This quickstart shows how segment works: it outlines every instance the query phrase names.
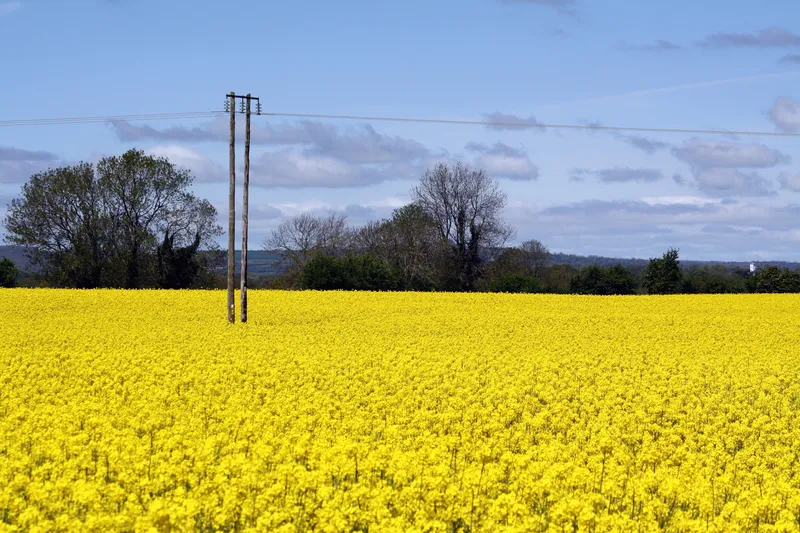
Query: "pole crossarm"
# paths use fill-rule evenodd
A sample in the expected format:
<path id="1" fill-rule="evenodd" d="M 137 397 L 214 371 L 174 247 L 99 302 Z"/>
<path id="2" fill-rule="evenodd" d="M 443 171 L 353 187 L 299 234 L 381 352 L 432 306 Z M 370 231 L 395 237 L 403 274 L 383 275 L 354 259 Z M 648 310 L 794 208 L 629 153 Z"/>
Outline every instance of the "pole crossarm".
<path id="1" fill-rule="evenodd" d="M 231 93 L 226 96 L 224 107 L 224 112 L 229 112 L 232 102 L 238 100 L 240 104 L 240 110 L 233 112 L 240 114 L 248 114 L 249 112 L 245 109 L 247 101 L 255 102 L 256 109 L 255 114 L 260 115 L 262 114 L 262 110 L 259 98 L 246 95 L 238 95 L 234 93 Z"/>

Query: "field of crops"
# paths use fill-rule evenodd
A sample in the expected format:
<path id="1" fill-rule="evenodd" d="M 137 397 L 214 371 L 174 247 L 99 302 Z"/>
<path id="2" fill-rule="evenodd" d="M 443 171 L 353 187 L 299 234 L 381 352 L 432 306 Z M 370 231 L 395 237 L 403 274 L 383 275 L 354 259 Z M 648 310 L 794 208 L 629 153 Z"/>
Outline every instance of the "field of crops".
<path id="1" fill-rule="evenodd" d="M 798 531 L 800 517 L 800 296 L 778 295 L 613 297 L 465 294 L 251 292 L 249 324 L 230 326 L 225 319 L 225 292 L 0 290 L 0 531 L 574 531 L 642 531 L 664 528 L 674 531 Z"/>

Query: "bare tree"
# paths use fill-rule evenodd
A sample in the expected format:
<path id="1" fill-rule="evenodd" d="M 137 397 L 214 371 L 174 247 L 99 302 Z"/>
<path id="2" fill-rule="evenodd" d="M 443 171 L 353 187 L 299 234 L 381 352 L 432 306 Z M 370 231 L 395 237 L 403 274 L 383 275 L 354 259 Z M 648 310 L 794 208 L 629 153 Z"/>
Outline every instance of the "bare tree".
<path id="1" fill-rule="evenodd" d="M 358 229 L 354 237 L 354 245 L 360 252 L 368 254 L 382 260 L 400 273 L 406 288 L 416 290 L 429 290 L 441 285 L 443 268 L 448 251 L 448 244 L 440 236 L 435 223 L 418 205 L 409 204 L 394 210 L 390 219 L 377 222 L 373 221 Z"/>
<path id="2" fill-rule="evenodd" d="M 502 221 L 501 213 L 506 203 L 506 195 L 500 190 L 496 181 L 489 178 L 483 170 L 471 168 L 458 162 L 452 168 L 439 162 L 433 170 L 428 170 L 423 174 L 420 184 L 412 190 L 413 201 L 434 221 L 442 239 L 450 243 L 452 257 L 459 271 L 459 282 L 461 290 L 473 290 L 485 252 L 503 245 L 513 234 L 513 229 Z"/>
<path id="3" fill-rule="evenodd" d="M 349 239 L 345 215 L 334 213 L 325 218 L 309 213 L 304 213 L 278 226 L 264 242 L 263 247 L 267 250 L 279 250 L 282 254 L 282 261 L 288 264 L 291 269 L 299 270 L 305 263 L 315 255 L 328 255 L 337 256 L 342 254 L 347 248 L 349 244 Z"/>
<path id="4" fill-rule="evenodd" d="M 537 240 L 529 240 L 522 243 L 520 247 L 523 254 L 523 258 L 527 272 L 535 277 L 539 277 L 545 267 L 549 266 L 551 259 L 551 255 L 549 250 L 544 244 Z"/>

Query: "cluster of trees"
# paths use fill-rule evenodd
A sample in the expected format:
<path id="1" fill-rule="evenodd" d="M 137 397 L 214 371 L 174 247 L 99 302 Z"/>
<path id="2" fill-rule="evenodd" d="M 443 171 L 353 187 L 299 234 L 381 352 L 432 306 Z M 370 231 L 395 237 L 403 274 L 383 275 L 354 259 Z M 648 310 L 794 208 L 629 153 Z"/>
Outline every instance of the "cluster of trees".
<path id="1" fill-rule="evenodd" d="M 85 288 L 113 287 L 134 288 L 186 288 L 208 286 L 212 283 L 212 271 L 222 256 L 214 253 L 200 253 L 201 246 L 212 252 L 216 249 L 215 238 L 223 233 L 216 221 L 217 211 L 208 201 L 198 198 L 190 192 L 192 178 L 187 170 L 177 168 L 166 159 L 146 155 L 143 151 L 131 150 L 122 155 L 103 158 L 95 165 L 84 163 L 49 170 L 33 175 L 22 188 L 21 195 L 12 201 L 5 221 L 6 241 L 25 247 L 30 263 L 38 268 L 40 276 L 51 286 Z"/>
<path id="2" fill-rule="evenodd" d="M 278 226 L 264 242 L 265 249 L 280 252 L 283 273 L 267 286 L 281 288 L 372 290 L 539 292 L 605 295 L 646 293 L 651 294 L 771 292 L 800 292 L 800 273 L 771 266 L 752 275 L 745 270 L 729 271 L 723 266 L 680 268 L 677 249 L 629 269 L 619 264 L 591 265 L 577 269 L 565 264 L 555 264 L 547 246 L 534 239 L 515 247 L 505 247 L 516 232 L 500 218 L 507 197 L 484 171 L 458 163 L 451 166 L 442 163 L 426 171 L 411 192 L 411 203 L 395 210 L 389 218 L 350 228 L 343 214 L 323 216 L 303 214 Z M 132 149 L 121 156 L 102 159 L 95 165 L 85 163 L 37 173 L 23 186 L 21 196 L 11 202 L 5 222 L 7 241 L 26 247 L 29 261 L 48 285 L 69 287 L 180 288 L 221 287 L 224 255 L 214 240 L 222 233 L 214 206 L 190 193 L 191 175 L 168 161 Z M 13 286 L 20 275 L 9 260 L 0 262 L 0 286 Z"/>
<path id="3" fill-rule="evenodd" d="M 324 217 L 305 214 L 286 222 L 273 231 L 264 244 L 265 249 L 280 251 L 286 272 L 277 286 L 303 288 L 351 288 L 356 286 L 369 290 L 467 291 L 480 290 L 486 282 L 489 266 L 514 232 L 500 217 L 507 197 L 484 171 L 458 163 L 452 166 L 439 164 L 424 173 L 418 186 L 412 190 L 410 204 L 395 210 L 389 219 L 374 221 L 357 228 L 348 227 L 344 215 L 334 214 Z"/>
<path id="4" fill-rule="evenodd" d="M 747 271 L 729 272 L 723 267 L 694 267 L 686 271 L 680 268 L 678 250 L 670 249 L 660 258 L 651 259 L 640 269 L 630 270 L 619 264 L 606 266 L 590 265 L 579 270 L 567 265 L 553 265 L 549 249 L 538 240 L 529 240 L 516 247 L 503 247 L 515 232 L 500 219 L 507 197 L 483 171 L 470 168 L 459 163 L 451 167 L 441 164 L 423 174 L 420 184 L 412 190 L 412 203 L 395 210 L 390 218 L 355 228 L 348 227 L 344 215 L 333 214 L 326 217 L 304 214 L 279 226 L 264 243 L 265 249 L 281 251 L 286 271 L 278 285 L 287 288 L 327 289 L 475 291 L 530 293 L 538 292 L 592 294 L 596 295 L 768 292 L 800 292 L 796 280 L 800 274 L 783 269 L 771 268 L 750 276 Z"/>
<path id="5" fill-rule="evenodd" d="M 412 190 L 412 202 L 394 211 L 390 218 L 355 228 L 348 227 L 344 215 L 334 213 L 326 217 L 304 214 L 279 226 L 264 243 L 264 249 L 280 251 L 286 272 L 275 286 L 287 288 L 323 289 L 475 291 L 530 293 L 538 292 L 592 294 L 597 295 L 766 292 L 800 291 L 792 282 L 799 274 L 787 270 L 768 269 L 750 277 L 747 271 L 729 272 L 723 267 L 695 267 L 684 271 L 679 265 L 678 250 L 670 249 L 660 258 L 651 259 L 640 269 L 630 270 L 619 264 L 605 266 L 593 265 L 578 269 L 562 264 L 552 265 L 552 256 L 547 247 L 537 240 L 529 240 L 516 247 L 504 247 L 515 231 L 500 218 L 507 197 L 484 172 L 458 163 L 451 167 L 441 164 L 423 174 L 420 184 Z"/>
<path id="6" fill-rule="evenodd" d="M 420 204 L 413 203 L 395 210 L 390 218 L 357 228 L 349 228 L 343 215 L 333 214 L 326 217 L 304 214 L 279 226 L 265 242 L 266 249 L 281 251 L 286 270 L 276 287 L 322 290 L 471 290 L 513 293 L 567 293 L 597 295 L 736 293 L 757 292 L 800 292 L 800 272 L 770 266 L 753 274 L 744 269 L 728 270 L 724 265 L 681 267 L 678 250 L 670 249 L 659 258 L 650 259 L 642 268 L 627 268 L 620 264 L 608 266 L 592 265 L 576 268 L 566 264 L 552 264 L 552 255 L 544 244 L 536 240 L 529 240 L 516 247 L 479 250 L 471 264 L 466 266 L 456 239 L 443 239 L 434 220 Z M 471 285 L 465 287 L 465 270 L 472 273 Z"/>

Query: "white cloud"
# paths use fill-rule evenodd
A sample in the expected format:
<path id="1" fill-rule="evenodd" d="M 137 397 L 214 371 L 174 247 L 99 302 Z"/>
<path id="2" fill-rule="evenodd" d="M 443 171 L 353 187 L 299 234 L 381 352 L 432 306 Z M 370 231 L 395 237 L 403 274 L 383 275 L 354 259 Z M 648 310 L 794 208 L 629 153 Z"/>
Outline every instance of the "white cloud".
<path id="1" fill-rule="evenodd" d="M 746 47 L 763 48 L 778 48 L 795 47 L 800 46 L 800 35 L 777 27 L 772 26 L 752 34 L 744 33 L 718 33 L 710 35 L 697 44 L 702 47 L 711 48 Z"/>
<path id="2" fill-rule="evenodd" d="M 26 182 L 34 174 L 47 170 L 48 164 L 42 161 L 0 161 L 0 183 L 13 184 L 20 184 Z"/>
<path id="3" fill-rule="evenodd" d="M 305 120 L 295 123 L 270 124 L 265 121 L 251 126 L 251 143 L 255 145 L 286 146 L 296 146 L 311 154 L 328 156 L 352 163 L 383 163 L 407 161 L 430 156 L 428 149 L 419 142 L 407 138 L 379 133 L 369 123 L 345 128 L 318 121 Z M 120 140 L 130 142 L 149 140 L 186 143 L 191 142 L 210 142 L 227 143 L 229 139 L 229 123 L 223 116 L 196 127 L 175 126 L 159 129 L 146 125 L 136 125 L 123 121 L 109 122 Z M 240 120 L 237 124 L 237 140 L 245 134 Z"/>
<path id="4" fill-rule="evenodd" d="M 579 182 L 585 181 L 585 176 L 592 176 L 596 178 L 598 182 L 605 183 L 619 183 L 642 182 L 648 183 L 657 181 L 663 179 L 663 175 L 659 170 L 653 169 L 639 169 L 627 167 L 615 167 L 612 168 L 596 170 L 582 169 L 572 169 L 571 174 L 570 181 Z"/>
<path id="5" fill-rule="evenodd" d="M 735 167 L 762 168 L 772 167 L 782 163 L 787 163 L 791 161 L 791 157 L 778 151 L 761 144 L 751 143 L 742 143 L 719 140 L 706 140 L 695 138 L 685 142 L 682 146 L 673 148 L 673 154 L 680 160 L 696 168 L 703 168 L 720 167 L 731 168 Z"/>
<path id="6" fill-rule="evenodd" d="M 715 198 L 709 198 L 694 196 L 662 196 L 658 197 L 642 197 L 640 200 L 650 205 L 680 205 L 703 206 L 709 204 L 720 204 L 723 200 Z"/>
<path id="7" fill-rule="evenodd" d="M 536 180 L 539 175 L 539 168 L 531 162 L 527 154 L 524 150 L 512 147 L 503 143 L 498 142 L 490 146 L 480 143 L 469 143 L 465 146 L 467 150 L 478 154 L 473 165 L 484 170 L 491 178 L 504 178 L 514 180 Z"/>
<path id="8" fill-rule="evenodd" d="M 800 126 L 800 104 L 792 99 L 787 97 L 779 97 L 770 112 L 770 118 L 780 130 L 787 132 L 796 132 Z"/>
<path id="9" fill-rule="evenodd" d="M 784 189 L 796 192 L 800 192 L 800 174 L 781 173 L 778 177 L 778 181 L 783 189 Z"/>
<path id="10" fill-rule="evenodd" d="M 538 178 L 539 170 L 527 157 L 515 157 L 502 154 L 486 154 L 476 158 L 476 165 L 486 171 L 489 176 L 514 180 L 534 180 Z"/>
<path id="11" fill-rule="evenodd" d="M 494 130 L 505 130 L 516 131 L 525 130 L 531 127 L 544 131 L 545 129 L 532 114 L 527 118 L 512 114 L 509 114 L 497 111 L 497 112 L 488 113 L 484 114 L 484 121 L 488 122 L 501 123 L 489 125 L 487 127 Z"/>
<path id="12" fill-rule="evenodd" d="M 360 168 L 329 156 L 304 154 L 288 150 L 264 153 L 252 167 L 251 182 L 255 184 L 266 186 L 297 187 L 341 187 L 365 184 L 369 182 L 360 178 Z"/>
<path id="13" fill-rule="evenodd" d="M 158 157 L 164 157 L 177 166 L 189 169 L 198 182 L 211 182 L 224 181 L 228 180 L 228 171 L 221 166 L 198 151 L 184 146 L 176 145 L 166 145 L 162 146 L 155 146 L 145 151 L 149 154 Z"/>
<path id="14" fill-rule="evenodd" d="M 770 251 L 767 255 L 773 259 L 800 259 L 797 252 L 787 238 L 797 229 L 797 221 L 800 216 L 800 205 L 782 204 L 774 197 L 748 201 L 690 196 L 682 197 L 645 197 L 638 200 L 592 200 L 528 210 L 520 205 L 508 210 L 508 216 L 518 228 L 536 228 L 537 236 L 554 251 L 622 257 L 656 257 L 670 246 L 680 248 L 682 258 L 703 259 L 721 259 L 745 261 L 758 257 L 757 252 Z"/>
<path id="15" fill-rule="evenodd" d="M 33 151 L 12 147 L 0 146 L 0 183 L 6 183 L 11 184 L 22 183 L 28 180 L 32 175 L 45 170 L 49 167 L 55 165 L 58 158 L 55 154 L 47 151 Z"/>
<path id="16" fill-rule="evenodd" d="M 774 194 L 773 190 L 768 181 L 755 172 L 746 172 L 733 168 L 713 167 L 694 173 L 695 180 L 700 190 L 710 193 L 726 196 L 766 196 Z"/>

